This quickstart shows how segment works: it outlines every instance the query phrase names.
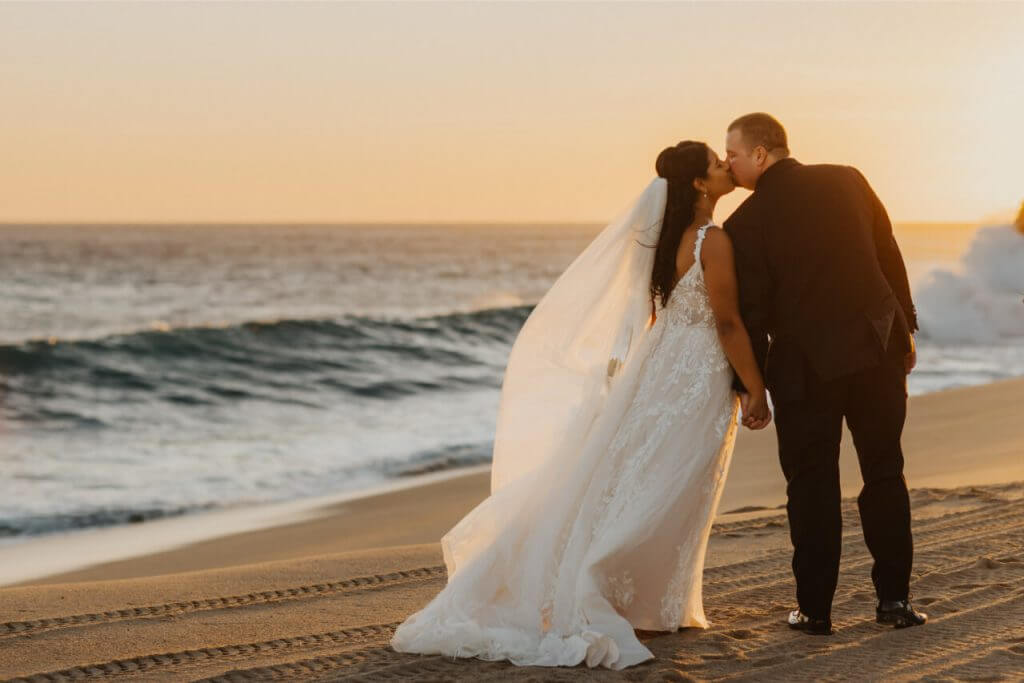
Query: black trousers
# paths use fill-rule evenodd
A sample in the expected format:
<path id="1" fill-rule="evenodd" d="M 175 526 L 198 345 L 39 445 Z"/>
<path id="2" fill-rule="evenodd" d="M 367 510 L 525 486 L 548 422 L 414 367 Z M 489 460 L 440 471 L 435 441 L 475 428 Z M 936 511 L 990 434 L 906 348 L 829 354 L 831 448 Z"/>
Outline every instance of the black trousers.
<path id="1" fill-rule="evenodd" d="M 866 544 L 874 560 L 871 575 L 879 600 L 902 600 L 908 597 L 913 552 L 909 498 L 903 471 L 904 462 L 900 441 L 906 414 L 906 378 L 901 359 L 890 353 L 878 366 L 828 381 L 816 380 L 810 372 L 802 396 L 773 405 L 780 459 L 787 482 L 787 509 L 794 552 L 792 566 L 796 581 L 798 606 L 807 616 L 830 619 L 833 596 L 838 582 L 842 527 L 841 500 L 838 461 L 844 416 L 853 438 L 864 483 L 857 502 Z"/>

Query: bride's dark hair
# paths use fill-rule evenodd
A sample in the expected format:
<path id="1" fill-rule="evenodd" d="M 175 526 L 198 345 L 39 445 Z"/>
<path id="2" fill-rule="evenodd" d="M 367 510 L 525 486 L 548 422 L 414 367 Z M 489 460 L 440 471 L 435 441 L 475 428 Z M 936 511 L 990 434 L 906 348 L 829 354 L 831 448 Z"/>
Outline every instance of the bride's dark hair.
<path id="1" fill-rule="evenodd" d="M 687 140 L 665 149 L 658 155 L 655 166 L 659 176 L 667 180 L 667 203 L 655 255 L 650 287 L 651 299 L 660 298 L 664 307 L 674 285 L 676 256 L 685 229 L 694 221 L 697 191 L 693 184 L 694 178 L 706 178 L 708 165 L 708 146 L 703 142 Z"/>

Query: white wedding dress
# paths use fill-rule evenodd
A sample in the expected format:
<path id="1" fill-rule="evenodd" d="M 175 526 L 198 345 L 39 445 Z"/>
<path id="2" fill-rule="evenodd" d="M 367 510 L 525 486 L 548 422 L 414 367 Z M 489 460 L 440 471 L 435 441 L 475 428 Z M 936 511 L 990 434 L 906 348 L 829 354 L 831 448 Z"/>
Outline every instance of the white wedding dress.
<path id="1" fill-rule="evenodd" d="M 678 627 L 708 627 L 702 604 L 702 574 L 708 538 L 735 442 L 738 398 L 731 388 L 732 372 L 716 335 L 699 256 L 709 224 L 699 230 L 693 267 L 679 280 L 656 319 L 630 351 L 630 359 L 607 389 L 599 413 L 575 424 L 551 457 L 507 482 L 496 480 L 495 491 L 441 539 L 449 583 L 430 603 L 399 626 L 391 642 L 396 651 L 511 661 L 518 665 L 569 666 L 581 663 L 620 669 L 654 657 L 634 634 L 634 629 L 675 631 Z"/>

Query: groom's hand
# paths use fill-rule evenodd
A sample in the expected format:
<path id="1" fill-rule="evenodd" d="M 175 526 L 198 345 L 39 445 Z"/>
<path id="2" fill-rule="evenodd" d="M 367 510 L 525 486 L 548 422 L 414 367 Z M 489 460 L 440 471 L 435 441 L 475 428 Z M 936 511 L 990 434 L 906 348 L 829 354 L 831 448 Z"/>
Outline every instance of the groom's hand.
<path id="1" fill-rule="evenodd" d="M 913 370 L 916 365 L 916 346 L 913 334 L 909 334 L 910 350 L 905 356 L 905 373 L 908 374 Z"/>

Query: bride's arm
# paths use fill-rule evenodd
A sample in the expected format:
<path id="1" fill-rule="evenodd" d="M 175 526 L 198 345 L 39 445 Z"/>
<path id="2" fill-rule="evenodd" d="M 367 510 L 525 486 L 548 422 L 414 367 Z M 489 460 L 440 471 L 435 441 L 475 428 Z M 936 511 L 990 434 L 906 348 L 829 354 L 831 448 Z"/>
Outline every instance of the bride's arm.
<path id="1" fill-rule="evenodd" d="M 709 229 L 702 246 L 701 259 L 704 265 L 704 278 L 716 324 L 716 330 L 726 356 L 750 394 L 750 416 L 757 421 L 746 425 L 755 428 L 766 426 L 771 417 L 767 407 L 767 395 L 763 378 L 755 358 L 751 341 L 740 314 L 738 300 L 738 288 L 732 243 L 727 233 L 720 229 Z"/>

